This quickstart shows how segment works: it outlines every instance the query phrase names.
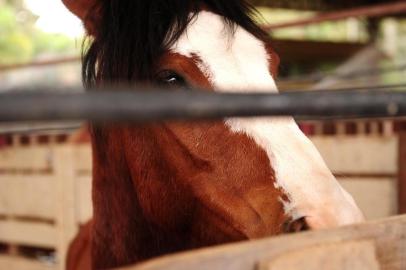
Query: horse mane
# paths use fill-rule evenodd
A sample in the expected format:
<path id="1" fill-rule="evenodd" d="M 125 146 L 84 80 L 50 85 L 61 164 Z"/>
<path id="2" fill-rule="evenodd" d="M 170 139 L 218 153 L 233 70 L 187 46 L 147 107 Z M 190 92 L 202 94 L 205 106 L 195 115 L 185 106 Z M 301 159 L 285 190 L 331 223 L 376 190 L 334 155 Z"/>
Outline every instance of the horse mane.
<path id="1" fill-rule="evenodd" d="M 94 10 L 97 10 L 101 17 L 92 41 L 83 59 L 82 75 L 84 84 L 88 88 L 101 84 L 146 82 L 152 79 L 155 62 L 170 46 L 174 44 L 185 30 L 190 22 L 202 7 L 222 16 L 230 30 L 234 31 L 237 24 L 260 39 L 266 41 L 269 36 L 252 20 L 252 15 L 256 12 L 253 6 L 244 0 L 122 0 L 118 1 L 110 0 L 99 0 Z"/>

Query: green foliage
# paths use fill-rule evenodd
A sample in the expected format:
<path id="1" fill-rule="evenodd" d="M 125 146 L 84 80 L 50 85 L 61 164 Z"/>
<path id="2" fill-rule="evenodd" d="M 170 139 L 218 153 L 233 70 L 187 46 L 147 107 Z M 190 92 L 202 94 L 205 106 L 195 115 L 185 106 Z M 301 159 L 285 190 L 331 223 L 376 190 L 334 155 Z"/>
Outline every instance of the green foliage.
<path id="1" fill-rule="evenodd" d="M 21 0 L 7 1 L 0 1 L 0 65 L 27 62 L 44 53 L 50 54 L 63 53 L 68 53 L 75 50 L 75 41 L 72 39 L 66 36 L 58 34 L 51 34 L 45 33 L 35 27 L 34 25 L 37 18 L 31 13 L 23 7 Z"/>
<path id="2" fill-rule="evenodd" d="M 22 27 L 17 23 L 15 11 L 9 6 L 5 6 L 0 8 L 0 64 L 9 64 L 13 62 L 19 62 L 26 61 L 30 59 L 33 53 L 33 46 L 30 39 Z"/>
<path id="3" fill-rule="evenodd" d="M 74 41 L 70 38 L 66 36 L 59 34 L 50 34 L 39 31 L 35 31 L 32 36 L 32 40 L 34 45 L 34 55 L 38 55 L 44 52 L 54 54 L 59 54 L 67 52 L 71 52 L 74 48 Z"/>

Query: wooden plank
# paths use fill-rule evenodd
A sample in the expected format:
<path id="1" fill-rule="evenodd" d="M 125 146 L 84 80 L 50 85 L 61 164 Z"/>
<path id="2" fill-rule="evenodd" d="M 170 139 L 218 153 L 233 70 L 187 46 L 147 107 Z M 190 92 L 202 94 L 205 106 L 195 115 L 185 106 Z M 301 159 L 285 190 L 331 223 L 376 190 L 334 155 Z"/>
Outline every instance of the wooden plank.
<path id="1" fill-rule="evenodd" d="M 0 175 L 0 214 L 8 216 L 30 217 L 31 218 L 55 219 L 55 203 L 57 199 L 55 191 L 55 178 L 51 175 L 4 175 Z"/>
<path id="2" fill-rule="evenodd" d="M 221 246 L 212 248 L 208 248 L 181 254 L 163 257 L 158 259 L 131 267 L 121 268 L 129 270 L 183 270 L 187 269 L 200 270 L 206 269 L 219 270 L 254 270 L 263 261 L 269 262 L 278 257 L 284 255 L 289 256 L 291 253 L 314 247 L 318 247 L 326 245 L 330 245 L 350 243 L 361 241 L 370 241 L 375 244 L 376 252 L 376 257 L 382 270 L 397 270 L 406 269 L 406 216 L 400 216 L 372 222 L 330 230 L 314 231 L 259 240 Z"/>
<path id="3" fill-rule="evenodd" d="M 50 170 L 52 163 L 52 152 L 50 148 L 45 146 L 34 146 L 30 147 L 8 147 L 0 150 L 0 171 L 15 170 Z"/>
<path id="4" fill-rule="evenodd" d="M 386 136 L 393 136 L 395 135 L 394 128 L 394 122 L 389 120 L 387 120 L 382 122 L 383 128 L 383 135 Z"/>
<path id="5" fill-rule="evenodd" d="M 398 164 L 397 158 L 398 146 L 398 140 L 396 137 L 354 136 L 337 137 L 327 136 L 315 136 L 310 138 L 318 149 L 325 160 L 329 168 L 335 173 L 364 174 L 381 174 L 396 175 Z"/>
<path id="6" fill-rule="evenodd" d="M 323 124 L 321 123 L 315 123 L 314 126 L 314 134 L 316 135 L 323 136 Z"/>
<path id="7" fill-rule="evenodd" d="M 345 122 L 340 122 L 336 123 L 336 134 L 339 136 L 344 136 L 346 133 L 346 126 Z"/>
<path id="8" fill-rule="evenodd" d="M 268 262 L 266 261 L 260 263 L 259 270 L 295 270 L 299 269 L 304 270 L 318 270 L 322 269 L 337 270 L 379 270 L 380 268 L 379 263 L 376 257 L 376 253 L 375 246 L 373 241 L 358 241 L 360 242 L 355 242 L 328 244 L 317 246 L 313 246 L 309 248 L 304 248 L 300 250 L 282 254 L 281 256 L 277 256 Z"/>
<path id="9" fill-rule="evenodd" d="M 357 128 L 356 126 L 356 133 L 359 135 L 365 135 L 367 134 L 366 123 L 365 121 L 357 121 L 356 124 Z"/>
<path id="10" fill-rule="evenodd" d="M 91 148 L 90 144 L 82 144 L 84 145 L 75 146 L 75 165 L 74 165 L 77 171 L 82 172 L 88 172 L 90 173 L 92 169 L 92 155 Z"/>
<path id="11" fill-rule="evenodd" d="M 18 147 L 21 146 L 21 136 L 16 134 L 12 136 L 12 144 L 14 147 Z"/>
<path id="12" fill-rule="evenodd" d="M 83 224 L 90 220 L 93 214 L 92 201 L 92 180 L 91 176 L 83 176 L 76 179 L 77 183 L 76 184 L 76 207 L 77 205 L 76 213 L 77 217 L 76 219 L 79 224 Z"/>
<path id="13" fill-rule="evenodd" d="M 0 219 L 0 242 L 4 242 L 14 244 L 33 246 L 39 247 L 50 248 L 55 248 L 56 242 L 56 229 L 53 225 L 36 222 L 22 221 L 9 220 L 1 221 Z"/>
<path id="14" fill-rule="evenodd" d="M 54 146 L 55 161 L 54 168 L 55 175 L 57 179 L 57 189 L 56 193 L 58 197 L 57 204 L 57 225 L 58 229 L 57 254 L 57 261 L 61 263 L 66 261 L 68 246 L 76 234 L 78 229 L 77 226 L 75 211 L 77 207 L 75 199 L 76 183 L 75 179 L 76 175 L 75 164 L 75 153 L 74 148 L 70 145 Z M 64 269 L 63 264 L 60 264 L 60 269 Z"/>
<path id="15" fill-rule="evenodd" d="M 370 134 L 373 135 L 379 136 L 379 122 L 374 121 L 369 123 L 370 127 Z"/>
<path id="16" fill-rule="evenodd" d="M 396 178 L 371 178 L 367 179 L 347 178 L 338 178 L 341 184 L 353 197 L 365 216 L 369 220 L 383 218 L 396 215 L 398 211 L 397 200 L 397 195 Z"/>
<path id="17" fill-rule="evenodd" d="M 56 266 L 54 265 L 47 264 L 39 261 L 21 257 L 8 256 L 0 255 L 0 269 L 15 270 L 52 270 L 56 269 Z"/>
<path id="18" fill-rule="evenodd" d="M 399 213 L 404 214 L 402 213 L 406 213 L 406 132 L 402 132 L 399 136 L 398 164 L 399 168 L 398 185 L 398 205 Z"/>

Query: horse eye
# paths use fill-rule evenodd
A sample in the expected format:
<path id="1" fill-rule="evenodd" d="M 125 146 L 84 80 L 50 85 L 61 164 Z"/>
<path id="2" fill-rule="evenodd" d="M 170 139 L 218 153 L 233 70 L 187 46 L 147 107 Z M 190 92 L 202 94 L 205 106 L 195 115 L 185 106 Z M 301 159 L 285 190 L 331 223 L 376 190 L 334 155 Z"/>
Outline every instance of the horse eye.
<path id="1" fill-rule="evenodd" d="M 167 86 L 170 87 L 174 87 L 179 88 L 187 86 L 187 84 L 184 78 L 175 72 L 173 71 L 167 70 L 166 70 L 159 72 L 157 75 L 157 81 L 159 85 Z"/>

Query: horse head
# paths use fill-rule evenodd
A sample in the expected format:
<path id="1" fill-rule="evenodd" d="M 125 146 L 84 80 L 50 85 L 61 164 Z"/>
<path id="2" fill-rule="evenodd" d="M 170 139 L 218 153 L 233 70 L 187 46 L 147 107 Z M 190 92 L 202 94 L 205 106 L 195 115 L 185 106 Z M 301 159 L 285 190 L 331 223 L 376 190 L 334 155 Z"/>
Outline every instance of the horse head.
<path id="1" fill-rule="evenodd" d="M 170 252 L 240 240 L 257 238 L 305 229 L 320 229 L 363 221 L 363 217 L 351 196 L 340 186 L 311 142 L 301 131 L 292 117 L 276 118 L 265 117 L 247 119 L 235 118 L 197 123 L 172 122 L 138 125 L 98 124 L 91 127 L 94 166 L 93 187 L 94 218 L 93 247 L 93 262 L 96 267 L 105 268 L 134 262 Z M 173 0 L 118 1 L 96 0 L 64 1 L 75 14 L 82 18 L 93 37 L 92 43 L 84 59 L 84 81 L 89 86 L 120 83 L 146 83 L 163 85 L 170 91 L 180 88 L 220 92 L 242 91 L 277 92 L 275 81 L 279 60 L 267 35 L 251 19 L 252 7 L 243 0 L 205 0 L 195 1 Z"/>

